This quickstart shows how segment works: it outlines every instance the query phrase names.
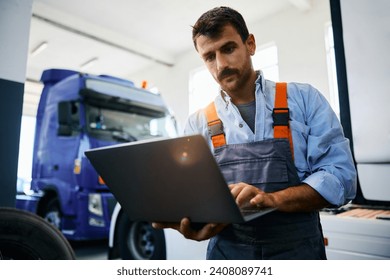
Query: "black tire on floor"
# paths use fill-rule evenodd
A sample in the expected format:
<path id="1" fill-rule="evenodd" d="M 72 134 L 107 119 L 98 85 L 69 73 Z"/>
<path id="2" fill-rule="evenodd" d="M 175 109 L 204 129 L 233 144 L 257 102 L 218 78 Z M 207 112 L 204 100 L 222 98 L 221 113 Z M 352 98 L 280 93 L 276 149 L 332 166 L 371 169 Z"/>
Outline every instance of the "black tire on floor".
<path id="1" fill-rule="evenodd" d="M 41 216 L 51 224 L 61 231 L 62 229 L 61 221 L 62 219 L 62 215 L 59 204 L 59 201 L 57 197 L 51 197 L 46 203 L 44 207 L 44 210 Z"/>
<path id="2" fill-rule="evenodd" d="M 70 244 L 61 232 L 42 218 L 32 213 L 13 208 L 6 208 L 0 207 L 0 259 L 31 260 L 70 260 L 75 259 L 75 254 Z"/>
<path id="3" fill-rule="evenodd" d="M 125 214 L 119 216 L 118 227 L 118 234 L 120 258 L 127 260 L 166 260 L 166 248 L 164 230 L 154 229 L 149 222 L 130 222 Z"/>

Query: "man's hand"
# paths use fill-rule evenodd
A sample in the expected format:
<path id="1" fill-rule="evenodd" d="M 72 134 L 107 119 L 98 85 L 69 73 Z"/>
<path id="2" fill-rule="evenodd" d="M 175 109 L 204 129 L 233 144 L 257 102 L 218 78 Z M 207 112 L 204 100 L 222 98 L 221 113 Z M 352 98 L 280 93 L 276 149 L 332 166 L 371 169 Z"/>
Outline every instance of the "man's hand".
<path id="1" fill-rule="evenodd" d="M 240 208 L 275 208 L 276 206 L 272 194 L 266 193 L 254 186 L 242 182 L 238 183 L 229 185 L 230 190 L 236 202 Z"/>
<path id="2" fill-rule="evenodd" d="M 158 229 L 171 228 L 176 230 L 180 232 L 185 238 L 197 241 L 201 241 L 209 239 L 215 236 L 227 226 L 227 224 L 208 223 L 198 230 L 191 227 L 191 221 L 187 218 L 183 218 L 180 223 L 159 223 L 155 222 L 151 224 L 153 227 Z"/>
<path id="3" fill-rule="evenodd" d="M 283 212 L 307 212 L 321 209 L 329 205 L 329 204 L 320 194 L 307 184 L 303 184 L 286 188 L 282 190 L 270 193 L 266 193 L 254 186 L 242 182 L 229 185 L 232 194 L 240 208 L 249 208 L 253 207 L 262 208 L 275 208 Z"/>

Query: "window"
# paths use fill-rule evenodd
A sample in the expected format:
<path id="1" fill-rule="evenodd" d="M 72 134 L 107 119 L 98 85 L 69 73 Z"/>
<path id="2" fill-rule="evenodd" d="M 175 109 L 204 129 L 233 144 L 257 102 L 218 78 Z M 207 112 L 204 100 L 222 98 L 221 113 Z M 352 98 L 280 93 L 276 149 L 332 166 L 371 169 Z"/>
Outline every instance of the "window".
<path id="1" fill-rule="evenodd" d="M 191 114 L 197 110 L 201 108 L 205 107 L 215 98 L 219 91 L 219 86 L 214 79 L 207 69 L 204 65 L 203 67 L 194 70 L 190 73 L 189 86 L 189 114 Z"/>
<path id="2" fill-rule="evenodd" d="M 261 69 L 263 72 L 266 79 L 274 81 L 279 81 L 279 70 L 278 63 L 277 46 L 273 43 L 261 46 L 253 57 L 252 62 L 255 69 Z"/>
<path id="3" fill-rule="evenodd" d="M 189 114 L 191 114 L 197 110 L 206 107 L 216 97 L 219 92 L 219 86 L 205 67 L 201 67 L 190 72 L 189 83 Z M 264 73 L 265 77 L 270 80 L 279 81 L 279 71 L 278 64 L 277 47 L 273 42 L 259 47 L 257 52 L 252 58 L 254 69 L 261 69 Z"/>
<path id="4" fill-rule="evenodd" d="M 35 128 L 36 119 L 35 117 L 39 101 L 43 86 L 41 83 L 27 80 L 25 83 L 25 90 L 23 100 L 23 113 L 21 121 L 21 125 L 19 149 L 18 168 L 18 182 L 22 185 L 30 183 L 32 170 L 32 163 L 34 142 Z"/>
<path id="5" fill-rule="evenodd" d="M 28 183 L 31 179 L 32 167 L 33 147 L 34 145 L 35 125 L 35 117 L 23 115 L 21 122 L 21 129 L 19 149 L 18 170 L 18 177 Z"/>
<path id="6" fill-rule="evenodd" d="M 337 74 L 335 58 L 335 53 L 333 35 L 333 31 L 331 23 L 326 25 L 325 39 L 328 73 L 329 90 L 330 98 L 330 104 L 333 109 L 338 117 L 340 112 L 339 103 L 338 85 L 337 80 Z"/>

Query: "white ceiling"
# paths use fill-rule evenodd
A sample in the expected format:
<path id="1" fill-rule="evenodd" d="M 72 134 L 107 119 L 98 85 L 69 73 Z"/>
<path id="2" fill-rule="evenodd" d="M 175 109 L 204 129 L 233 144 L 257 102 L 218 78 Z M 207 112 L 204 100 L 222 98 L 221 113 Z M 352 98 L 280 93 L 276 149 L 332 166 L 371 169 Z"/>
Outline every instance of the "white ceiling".
<path id="1" fill-rule="evenodd" d="M 43 70 L 49 68 L 67 68 L 97 74 L 107 74 L 130 79 L 132 74 L 155 63 L 163 64 L 169 67 L 175 64 L 175 60 L 180 54 L 193 48 L 191 37 L 191 26 L 202 13 L 211 8 L 218 6 L 230 6 L 241 12 L 248 24 L 253 23 L 282 10 L 294 7 L 303 10 L 310 8 L 311 0 L 170 0 L 34 0 L 30 34 L 29 49 L 30 53 L 43 42 L 47 42 L 47 48 L 35 56 L 29 55 L 27 69 L 27 79 L 38 81 Z M 94 58 L 96 62 L 88 68 L 82 69 L 80 65 Z"/>

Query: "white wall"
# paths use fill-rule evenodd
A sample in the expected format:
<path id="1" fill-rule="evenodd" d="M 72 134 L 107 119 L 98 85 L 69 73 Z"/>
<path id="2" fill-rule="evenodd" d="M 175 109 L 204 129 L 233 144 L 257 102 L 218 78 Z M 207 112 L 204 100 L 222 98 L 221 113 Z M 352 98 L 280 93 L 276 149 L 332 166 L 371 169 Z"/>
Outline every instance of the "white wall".
<path id="1" fill-rule="evenodd" d="M 272 41 L 276 42 L 278 49 L 280 77 L 280 81 L 293 81 L 310 83 L 316 87 L 327 97 L 329 96 L 327 67 L 326 62 L 325 37 L 325 24 L 330 21 L 330 10 L 328 0 L 318 0 L 312 1 L 313 5 L 312 9 L 306 12 L 299 11 L 295 8 L 291 8 L 259 22 L 253 23 L 247 23 L 250 32 L 254 34 L 258 46 Z M 175 67 L 156 66 L 142 71 L 133 76 L 132 80 L 139 82 L 146 79 L 158 87 L 169 105 L 175 113 L 180 125 L 182 128 L 188 115 L 188 96 L 189 92 L 188 88 L 189 72 L 194 69 L 203 65 L 194 48 L 176 58 Z M 188 34 L 189 41 L 191 39 L 191 30 L 189 27 Z"/>
<path id="2" fill-rule="evenodd" d="M 250 26 L 251 31 L 256 37 L 257 45 L 265 44 L 270 41 L 274 41 L 278 48 L 278 53 L 280 77 L 281 81 L 289 81 L 311 83 L 327 96 L 329 96 L 325 41 L 325 24 L 330 21 L 330 9 L 328 0 L 317 0 L 312 2 L 314 7 L 309 12 L 301 12 L 296 9 L 290 9 L 278 14 L 278 15 Z"/>
<path id="3" fill-rule="evenodd" d="M 17 82 L 24 83 L 26 76 L 26 70 L 28 47 L 29 31 L 32 6 L 32 0 L 27 1 L 23 0 L 4 1 L 0 0 L 0 5 L 0 52 L 0 78 Z"/>

